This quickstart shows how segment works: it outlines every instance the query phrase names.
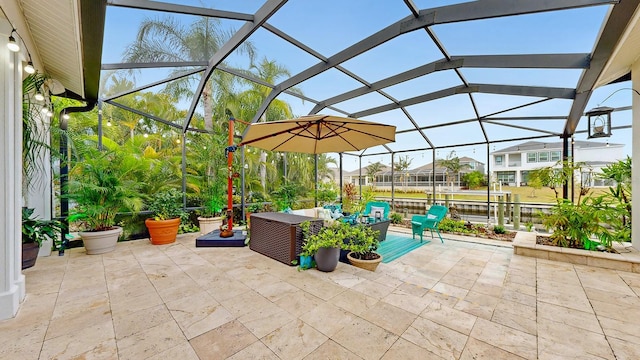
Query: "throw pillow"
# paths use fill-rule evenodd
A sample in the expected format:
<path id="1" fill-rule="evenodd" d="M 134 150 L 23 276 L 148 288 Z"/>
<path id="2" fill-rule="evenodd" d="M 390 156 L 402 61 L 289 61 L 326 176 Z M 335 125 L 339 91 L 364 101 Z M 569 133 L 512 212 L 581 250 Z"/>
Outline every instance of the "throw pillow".
<path id="1" fill-rule="evenodd" d="M 376 213 L 379 212 L 380 216 L 378 217 L 383 218 L 384 218 L 384 212 L 385 208 L 383 207 L 371 206 L 371 211 L 369 215 L 371 217 L 376 217 Z"/>

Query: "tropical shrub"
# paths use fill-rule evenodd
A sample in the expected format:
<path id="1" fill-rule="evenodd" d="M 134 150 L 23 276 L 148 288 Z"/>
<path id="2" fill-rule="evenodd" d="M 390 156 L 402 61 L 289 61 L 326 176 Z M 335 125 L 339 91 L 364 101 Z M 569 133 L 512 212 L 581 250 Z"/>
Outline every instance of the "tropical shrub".
<path id="1" fill-rule="evenodd" d="M 86 149 L 82 160 L 70 171 L 67 197 L 74 202 L 69 220 L 84 222 L 91 231 L 109 230 L 116 224 L 115 220 L 118 213 L 128 211 L 138 211 L 142 208 L 143 200 L 139 190 L 141 185 L 138 178 L 145 170 L 137 159 L 129 153 L 113 151 L 100 152 L 95 149 Z"/>
<path id="2" fill-rule="evenodd" d="M 497 234 L 505 234 L 506 232 L 505 227 L 500 225 L 495 225 L 493 229 L 494 233 Z"/>
<path id="3" fill-rule="evenodd" d="M 151 211 L 152 217 L 156 220 L 165 220 L 177 218 L 181 218 L 183 216 L 184 212 L 182 205 L 182 193 L 172 188 L 170 188 L 153 195 L 147 205 L 147 210 Z"/>
<path id="4" fill-rule="evenodd" d="M 464 174 L 462 178 L 463 182 L 465 182 L 469 188 L 470 189 L 474 189 L 480 187 L 483 183 L 485 179 L 485 175 L 481 172 L 476 170 L 468 173 Z"/>
<path id="5" fill-rule="evenodd" d="M 403 218 L 402 214 L 396 212 L 392 212 L 390 215 L 390 217 L 391 223 L 396 224 L 401 224 L 403 220 Z"/>

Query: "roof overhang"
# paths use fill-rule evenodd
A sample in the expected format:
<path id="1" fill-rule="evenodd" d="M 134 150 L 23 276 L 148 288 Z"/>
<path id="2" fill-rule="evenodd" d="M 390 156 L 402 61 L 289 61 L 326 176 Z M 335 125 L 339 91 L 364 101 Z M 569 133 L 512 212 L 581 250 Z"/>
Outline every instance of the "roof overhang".
<path id="1" fill-rule="evenodd" d="M 597 80 L 595 86 L 596 88 L 605 85 L 619 81 L 621 79 L 628 79 L 631 71 L 632 64 L 636 62 L 640 56 L 638 50 L 640 47 L 640 11 L 637 7 L 632 18 L 620 39 L 614 49 L 611 57 L 605 66 L 603 71 Z"/>
<path id="2" fill-rule="evenodd" d="M 106 0 L 49 0 L 45 2 L 41 0 L 0 0 L 2 7 L 25 43 L 36 69 L 61 83 L 65 91 L 57 95 L 92 102 L 98 98 L 106 5 Z"/>

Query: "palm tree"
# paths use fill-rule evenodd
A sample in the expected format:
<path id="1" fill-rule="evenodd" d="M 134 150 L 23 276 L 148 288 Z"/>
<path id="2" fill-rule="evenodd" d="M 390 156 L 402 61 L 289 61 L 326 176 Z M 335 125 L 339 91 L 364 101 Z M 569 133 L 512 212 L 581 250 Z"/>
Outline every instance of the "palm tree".
<path id="1" fill-rule="evenodd" d="M 385 167 L 382 163 L 378 161 L 369 165 L 366 170 L 367 175 L 372 183 L 375 188 L 376 179 L 376 175 Z"/>
<path id="2" fill-rule="evenodd" d="M 266 86 L 253 82 L 248 82 L 249 88 L 236 96 L 234 104 L 228 104 L 226 109 L 231 111 L 233 116 L 240 119 L 252 119 L 255 115 L 261 105 L 270 93 L 272 89 Z M 259 65 L 253 65 L 249 74 L 269 84 L 275 84 L 281 78 L 290 76 L 290 72 L 284 67 L 278 64 L 274 61 L 263 58 Z M 279 99 L 274 99 L 260 119 L 263 121 L 269 121 L 280 120 L 293 117 L 292 111 L 290 105 L 284 101 Z M 260 154 L 260 166 L 259 170 L 260 182 L 265 190 L 267 187 L 267 153 L 263 151 Z M 293 88 L 288 90 L 302 94 L 298 89 Z"/>
<path id="3" fill-rule="evenodd" d="M 462 170 L 471 167 L 467 164 L 461 164 L 459 159 L 456 154 L 454 150 L 449 153 L 446 159 L 442 159 L 437 161 L 437 165 L 444 167 L 446 170 L 446 174 L 447 182 L 450 183 L 450 177 L 458 175 Z"/>
<path id="4" fill-rule="evenodd" d="M 163 19 L 145 19 L 141 24 L 135 41 L 125 49 L 125 62 L 171 62 L 208 61 L 230 39 L 233 34 L 232 30 L 223 28 L 219 19 L 202 17 L 187 28 L 173 17 L 167 17 Z M 219 71 L 214 71 L 207 85 L 203 90 L 201 98 L 204 108 L 204 125 L 207 130 L 213 130 L 213 116 L 214 100 L 218 103 L 228 95 L 230 77 Z M 193 89 L 194 82 L 198 81 L 197 77 L 190 76 L 175 81 L 167 85 L 164 91 L 178 98 L 190 98 L 194 96 Z M 248 55 L 252 62 L 255 50 L 251 42 L 245 42 L 238 49 L 239 53 Z M 183 72 L 185 68 L 171 72 L 172 76 Z"/>
<path id="5" fill-rule="evenodd" d="M 394 164 L 394 170 L 400 173 L 400 177 L 401 181 L 405 187 L 405 191 L 406 189 L 406 183 L 408 180 L 408 174 L 404 176 L 404 171 L 408 170 L 411 165 L 412 159 L 410 159 L 408 155 L 404 157 L 400 156 L 398 160 L 399 161 Z"/>

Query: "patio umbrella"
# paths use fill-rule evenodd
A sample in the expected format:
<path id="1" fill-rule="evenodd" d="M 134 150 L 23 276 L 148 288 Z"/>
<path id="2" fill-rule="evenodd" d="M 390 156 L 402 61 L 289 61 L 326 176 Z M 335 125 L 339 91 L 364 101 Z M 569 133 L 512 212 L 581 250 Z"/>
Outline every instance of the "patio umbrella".
<path id="1" fill-rule="evenodd" d="M 271 151 L 288 152 L 296 152 L 312 154 L 361 150 L 370 147 L 395 141 L 396 126 L 371 122 L 357 119 L 325 115 L 311 115 L 298 118 L 278 121 L 250 124 L 240 145 L 249 145 Z"/>

